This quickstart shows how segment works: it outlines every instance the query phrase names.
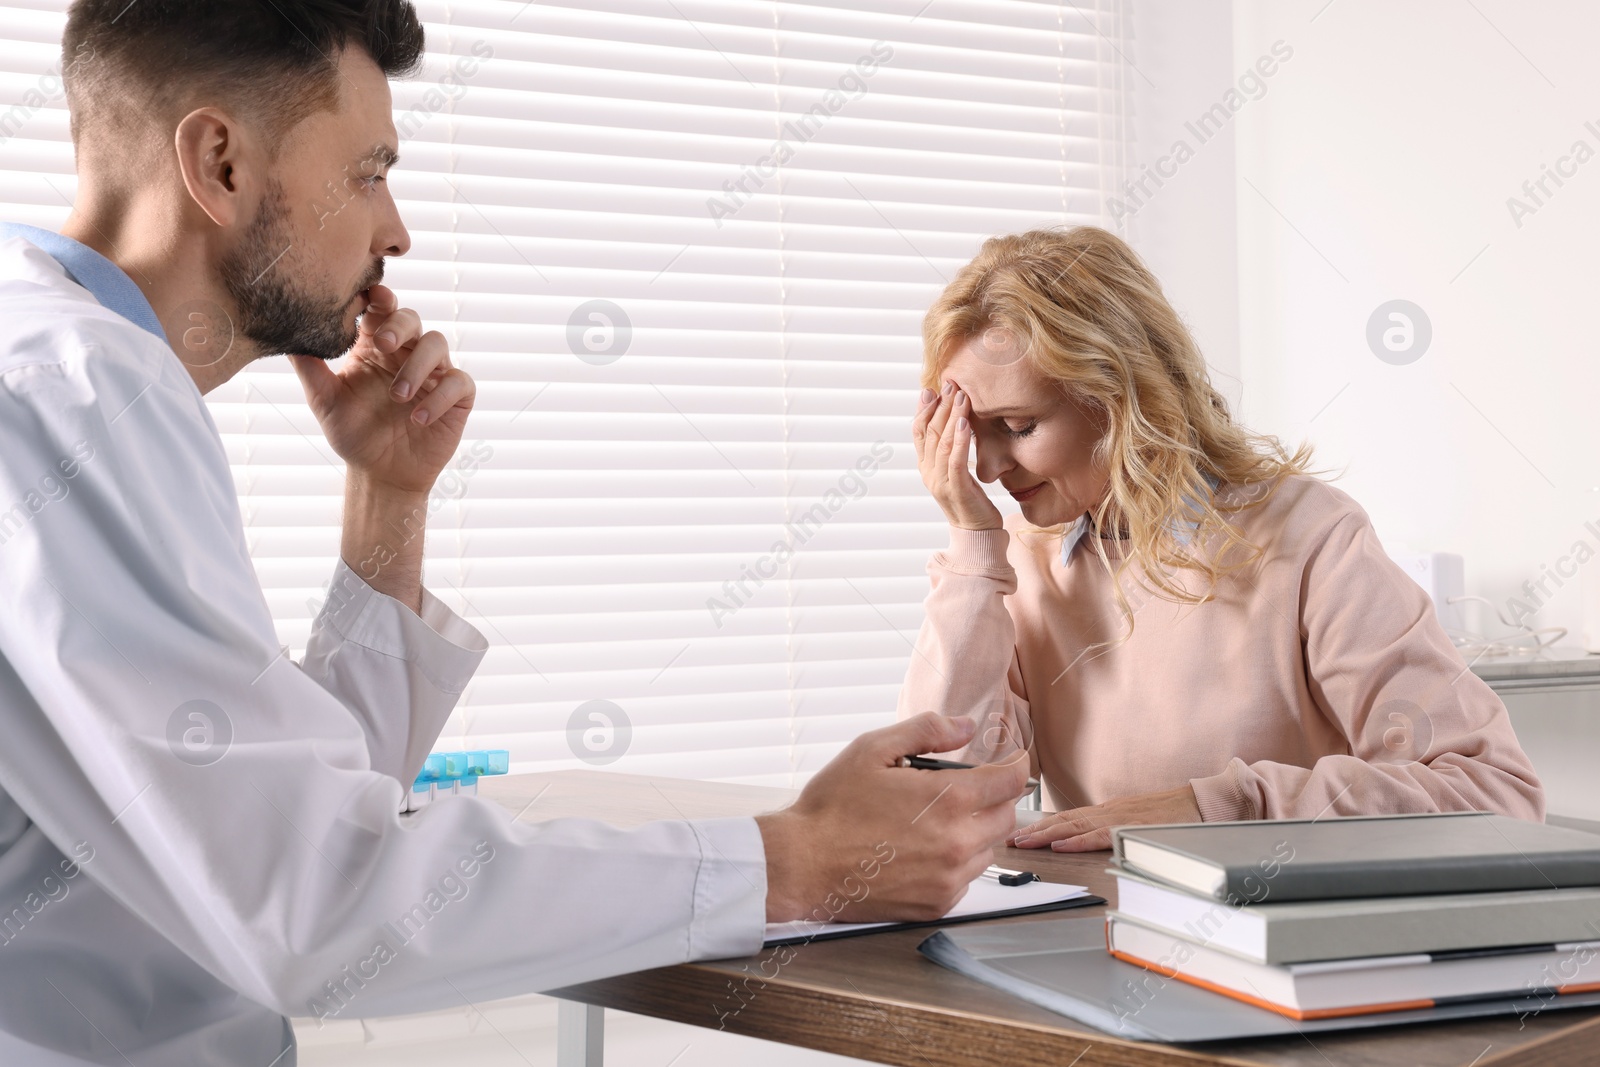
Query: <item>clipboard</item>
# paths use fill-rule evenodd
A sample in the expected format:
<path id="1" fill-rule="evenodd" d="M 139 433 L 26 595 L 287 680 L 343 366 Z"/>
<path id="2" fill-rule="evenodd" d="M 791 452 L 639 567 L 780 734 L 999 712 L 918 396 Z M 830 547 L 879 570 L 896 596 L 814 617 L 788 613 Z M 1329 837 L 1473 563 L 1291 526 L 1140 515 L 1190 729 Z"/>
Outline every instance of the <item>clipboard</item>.
<path id="1" fill-rule="evenodd" d="M 803 920 L 768 924 L 764 948 L 848 937 L 888 930 L 899 930 L 950 925 L 1104 904 L 1104 899 L 1088 893 L 1086 887 L 1035 881 L 1009 887 L 980 875 L 959 903 L 941 919 L 923 922 L 850 923 Z"/>

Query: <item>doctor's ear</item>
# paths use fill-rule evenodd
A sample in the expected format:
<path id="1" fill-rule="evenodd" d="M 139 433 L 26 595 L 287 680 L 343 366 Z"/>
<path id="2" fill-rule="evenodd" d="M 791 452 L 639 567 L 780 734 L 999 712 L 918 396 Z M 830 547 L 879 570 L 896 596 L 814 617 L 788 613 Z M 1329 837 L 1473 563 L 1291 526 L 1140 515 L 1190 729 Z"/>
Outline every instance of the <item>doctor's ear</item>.
<path id="1" fill-rule="evenodd" d="M 257 196 L 261 185 L 256 156 L 250 151 L 250 140 L 239 121 L 217 107 L 204 107 L 191 112 L 180 121 L 174 135 L 177 163 L 190 198 L 219 227 L 229 227 L 252 214 L 246 202 Z"/>

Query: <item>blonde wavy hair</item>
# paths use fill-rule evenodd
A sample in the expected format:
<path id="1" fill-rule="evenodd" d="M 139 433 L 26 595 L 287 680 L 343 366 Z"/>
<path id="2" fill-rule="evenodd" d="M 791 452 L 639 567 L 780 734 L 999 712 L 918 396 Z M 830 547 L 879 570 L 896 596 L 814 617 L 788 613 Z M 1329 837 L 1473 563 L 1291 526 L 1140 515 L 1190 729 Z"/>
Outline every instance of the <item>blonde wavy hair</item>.
<path id="1" fill-rule="evenodd" d="M 1092 538 L 1099 559 L 1113 577 L 1119 603 L 1131 636 L 1133 615 L 1119 579 L 1128 566 L 1139 563 L 1146 587 L 1157 596 L 1185 605 L 1209 601 L 1223 575 L 1254 562 L 1262 554 L 1228 518 L 1269 498 L 1288 474 L 1311 474 L 1308 443 L 1289 454 L 1276 437 L 1252 433 L 1234 421 L 1224 397 L 1213 387 L 1204 357 L 1155 278 L 1125 241 L 1100 228 L 1085 226 L 1066 230 L 1039 230 L 990 238 L 944 290 L 925 316 L 923 385 L 938 390 L 942 367 L 970 340 L 997 326 L 1012 331 L 1034 369 L 1104 421 L 1105 430 L 1092 458 L 1108 469 L 1108 493 L 1091 514 L 1096 530 L 1125 529 L 1127 541 L 1120 566 L 1113 568 L 1101 538 Z M 1224 486 L 1246 487 L 1243 502 L 1218 503 L 1205 476 Z M 1204 579 L 1197 591 L 1179 579 L 1184 570 Z M 1216 542 L 1214 553 L 1192 551 Z"/>

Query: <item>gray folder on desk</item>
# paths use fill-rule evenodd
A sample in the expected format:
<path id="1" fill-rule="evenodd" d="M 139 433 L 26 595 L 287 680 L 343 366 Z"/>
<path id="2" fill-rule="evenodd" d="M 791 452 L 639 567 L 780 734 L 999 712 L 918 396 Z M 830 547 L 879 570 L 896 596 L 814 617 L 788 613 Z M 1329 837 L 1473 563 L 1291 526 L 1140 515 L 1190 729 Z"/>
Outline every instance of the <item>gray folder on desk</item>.
<path id="1" fill-rule="evenodd" d="M 1552 1010 L 1600 1005 L 1600 991 L 1453 1002 L 1430 1008 L 1300 1022 L 1113 958 L 1106 950 L 1104 919 L 1096 917 L 1000 924 L 940 931 L 922 942 L 918 951 L 937 963 L 1034 1004 L 1117 1036 L 1143 1041 L 1194 1042 L 1364 1028 L 1507 1014 L 1536 1014 Z"/>

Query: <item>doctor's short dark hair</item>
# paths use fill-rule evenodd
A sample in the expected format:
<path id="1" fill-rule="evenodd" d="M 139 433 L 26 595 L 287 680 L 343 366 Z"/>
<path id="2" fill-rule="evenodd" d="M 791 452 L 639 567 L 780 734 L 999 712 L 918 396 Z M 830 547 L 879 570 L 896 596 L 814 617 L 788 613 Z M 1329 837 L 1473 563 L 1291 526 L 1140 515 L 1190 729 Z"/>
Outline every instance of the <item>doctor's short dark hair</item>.
<path id="1" fill-rule="evenodd" d="M 405 0 L 73 0 L 62 40 L 62 73 L 71 114 L 71 135 L 81 160 L 87 140 L 130 166 L 139 165 L 139 145 L 129 141 L 158 133 L 168 143 L 177 120 L 195 108 L 215 104 L 259 126 L 275 159 L 286 132 L 313 114 L 337 108 L 340 74 L 336 64 L 344 47 L 360 47 L 390 79 L 414 74 L 422 62 L 426 38 L 414 6 Z"/>

